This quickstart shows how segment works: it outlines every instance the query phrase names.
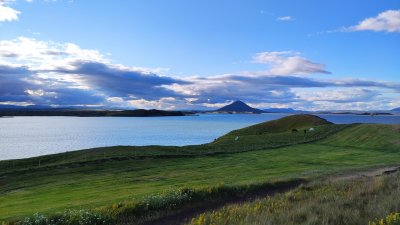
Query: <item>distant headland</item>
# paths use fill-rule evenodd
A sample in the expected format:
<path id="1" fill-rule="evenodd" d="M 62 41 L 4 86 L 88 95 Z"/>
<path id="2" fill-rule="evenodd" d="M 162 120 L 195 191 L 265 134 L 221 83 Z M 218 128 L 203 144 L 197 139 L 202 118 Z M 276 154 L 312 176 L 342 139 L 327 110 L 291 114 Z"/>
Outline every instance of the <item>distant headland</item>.
<path id="1" fill-rule="evenodd" d="M 0 117 L 21 116 L 65 116 L 88 117 L 143 117 L 176 116 L 182 116 L 189 115 L 190 113 L 178 111 L 168 111 L 152 109 L 152 110 L 139 109 L 133 110 L 98 110 L 70 109 L 2 109 L 0 112 Z"/>

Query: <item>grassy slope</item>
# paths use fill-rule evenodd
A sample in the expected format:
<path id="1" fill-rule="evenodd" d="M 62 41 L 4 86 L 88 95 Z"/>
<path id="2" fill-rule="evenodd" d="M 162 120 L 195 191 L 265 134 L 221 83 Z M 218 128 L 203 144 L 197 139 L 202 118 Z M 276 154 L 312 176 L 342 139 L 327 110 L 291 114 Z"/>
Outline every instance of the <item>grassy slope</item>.
<path id="1" fill-rule="evenodd" d="M 301 131 L 301 129 L 313 127 L 322 125 L 333 124 L 328 121 L 317 116 L 311 115 L 294 115 L 292 116 L 284 117 L 280 119 L 261 123 L 241 129 L 232 131 L 227 135 L 254 135 L 266 133 L 275 133 L 291 131 L 291 129 L 297 129 Z"/>
<path id="2" fill-rule="evenodd" d="M 260 182 L 272 179 L 305 176 L 312 176 L 315 172 L 322 173 L 329 173 L 333 171 L 387 164 L 395 164 L 400 162 L 399 145 L 400 133 L 391 126 L 379 125 L 358 125 L 346 129 L 326 139 L 311 143 L 280 148 L 271 148 L 267 151 L 255 151 L 231 154 L 190 157 L 164 158 L 158 156 L 182 150 L 192 155 L 194 150 L 199 151 L 208 147 L 169 148 L 149 147 L 145 154 L 158 155 L 154 158 L 150 158 L 126 160 L 103 160 L 86 163 L 74 164 L 69 162 L 80 161 L 94 157 L 104 158 L 104 150 L 92 150 L 53 156 L 48 156 L 53 160 L 49 165 L 56 163 L 57 166 L 33 168 L 26 170 L 20 170 L 25 166 L 29 166 L 37 160 L 27 159 L 27 160 L 0 162 L 3 167 L 0 174 L 0 220 L 15 218 L 31 215 L 35 212 L 45 212 L 50 213 L 62 210 L 66 208 L 86 208 L 112 204 L 117 202 L 141 198 L 152 193 L 159 193 L 169 189 L 183 186 L 190 187 L 213 186 L 222 182 L 228 184 L 238 184 Z M 143 151 L 134 153 L 124 148 L 107 148 L 106 159 L 113 150 L 121 157 L 143 154 Z M 373 137 L 380 136 L 366 146 L 359 146 L 357 141 L 366 135 Z M 217 142 L 210 144 L 215 149 L 223 149 L 228 143 L 221 144 Z M 286 135 L 288 140 L 292 140 L 294 134 L 286 131 L 276 135 Z M 248 140 L 243 136 L 241 140 L 245 146 L 253 142 L 254 136 Z M 346 139 L 346 147 L 343 147 L 343 139 Z M 274 137 L 268 136 L 266 142 Z M 350 133 L 354 138 L 347 138 Z M 387 148 L 386 143 L 393 143 Z M 232 142 L 231 137 L 225 140 Z M 41 157 L 45 161 L 50 158 Z"/>
<path id="3" fill-rule="evenodd" d="M 234 205 L 228 206 L 216 211 L 202 214 L 197 217 L 192 219 L 190 225 L 207 225 L 211 224 L 216 225 L 224 224 L 237 225 L 241 224 L 254 225 L 276 224 L 277 225 L 308 225 L 312 224 L 325 225 L 350 224 L 355 225 L 395 225 L 400 224 L 400 185 L 400 173 L 376 177 L 368 177 L 354 178 L 350 180 L 340 180 L 321 182 L 303 186 L 284 194 L 279 194 L 271 197 L 240 205 Z"/>

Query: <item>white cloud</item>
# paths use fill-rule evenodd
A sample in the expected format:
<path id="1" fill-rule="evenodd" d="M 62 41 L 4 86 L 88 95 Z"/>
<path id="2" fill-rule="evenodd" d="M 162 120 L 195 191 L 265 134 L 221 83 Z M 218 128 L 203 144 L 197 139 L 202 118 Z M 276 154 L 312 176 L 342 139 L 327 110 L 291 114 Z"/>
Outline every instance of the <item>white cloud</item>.
<path id="1" fill-rule="evenodd" d="M 323 64 L 313 62 L 305 58 L 301 57 L 299 53 L 291 51 L 278 51 L 274 52 L 265 52 L 257 53 L 253 58 L 253 62 L 257 63 L 266 64 L 270 65 L 270 69 L 267 74 L 274 75 L 305 75 L 319 73 L 329 74 L 329 72 L 325 70 L 325 65 Z"/>
<path id="2" fill-rule="evenodd" d="M 153 101 L 168 95 L 174 96 L 173 92 L 161 86 L 165 84 L 179 83 L 179 79 L 157 75 L 168 70 L 167 68 L 128 67 L 120 64 L 111 63 L 103 54 L 96 50 L 82 48 L 74 43 L 59 43 L 48 41 L 43 41 L 25 37 L 21 37 L 11 40 L 0 40 L 0 86 L 8 85 L 0 91 L 0 102 L 5 101 L 9 102 L 17 100 L 24 101 L 31 100 L 38 104 L 54 104 L 67 105 L 72 103 L 95 104 L 102 102 L 115 104 L 117 99 L 121 99 L 125 101 L 143 98 Z"/>
<path id="3" fill-rule="evenodd" d="M 34 103 L 30 102 L 19 102 L 9 101 L 5 101 L 1 102 L 0 100 L 0 105 L 8 105 L 23 106 L 27 106 L 34 105 Z"/>
<path id="4" fill-rule="evenodd" d="M 358 25 L 350 27 L 346 30 L 355 31 L 363 31 L 367 30 L 374 31 L 379 32 L 377 31 L 396 32 L 400 32 L 400 10 L 388 10 L 381 13 L 375 17 L 368 18 L 361 21 Z"/>
<path id="5" fill-rule="evenodd" d="M 295 19 L 293 17 L 289 16 L 280 16 L 282 17 L 277 17 L 277 20 L 280 21 L 292 21 Z"/>
<path id="6" fill-rule="evenodd" d="M 29 95 L 35 97 L 41 97 L 45 96 L 52 97 L 56 98 L 57 96 L 58 95 L 54 92 L 47 92 L 42 89 L 33 90 L 27 89 L 25 92 Z"/>
<path id="7" fill-rule="evenodd" d="M 0 63 L 4 62 L 13 63 L 18 66 L 26 66 L 33 70 L 51 70 L 59 68 L 74 69 L 75 67 L 75 62 L 93 62 L 110 64 L 110 60 L 104 55 L 97 50 L 89 49 L 84 49 L 77 45 L 72 43 L 58 43 L 50 41 L 41 41 L 33 38 L 19 37 L 12 40 L 0 40 Z M 163 74 L 171 70 L 168 68 L 129 67 L 119 64 L 113 64 L 114 67 L 124 70 L 130 70 L 150 74 Z"/>
<path id="8" fill-rule="evenodd" d="M 164 97 L 166 98 L 161 98 L 158 100 L 146 100 L 142 99 L 130 100 L 126 101 L 128 102 L 130 106 L 137 108 L 150 109 L 157 109 L 172 110 L 176 109 L 177 106 L 179 106 L 179 100 L 178 102 L 175 98 L 169 97 Z"/>
<path id="9" fill-rule="evenodd" d="M 34 70 L 49 70 L 61 67 L 67 67 L 71 69 L 74 61 L 93 61 L 105 63 L 109 61 L 97 50 L 82 49 L 78 45 L 70 43 L 61 44 L 49 41 L 41 41 L 31 38 L 19 37 L 12 40 L 4 40 L 0 41 L 0 57 L 7 58 L 9 62 L 13 62 L 13 63 L 26 66 Z"/>
<path id="10" fill-rule="evenodd" d="M 187 99 L 179 99 L 171 97 L 164 97 L 157 100 L 151 100 L 139 99 L 124 101 L 124 104 L 128 107 L 140 108 L 145 109 L 151 109 L 172 110 L 199 110 L 203 109 L 205 110 L 210 108 L 208 107 L 214 107 L 214 105 L 210 106 L 207 106 L 207 104 L 191 104 L 189 100 Z M 220 107 L 224 106 L 226 104 L 220 104 Z"/>
<path id="11" fill-rule="evenodd" d="M 307 104 L 304 103 L 295 108 L 303 110 L 320 111 L 328 111 L 337 110 L 346 111 L 353 110 L 366 111 L 385 110 L 389 110 L 393 108 L 389 106 L 389 102 L 393 100 L 389 99 L 382 98 L 377 100 L 366 102 L 355 102 L 337 103 L 328 101 L 310 102 Z"/>
<path id="12" fill-rule="evenodd" d="M 18 20 L 18 14 L 20 14 L 20 12 L 10 7 L 4 5 L 4 2 L 0 1 L 0 22 L 9 21 Z"/>
<path id="13" fill-rule="evenodd" d="M 299 99 L 311 102 L 327 102 L 325 101 L 339 103 L 360 102 L 369 102 L 373 99 L 380 95 L 379 91 L 361 88 L 327 88 L 323 89 L 319 88 L 312 88 L 308 89 L 296 90 L 295 92 Z"/>
<path id="14" fill-rule="evenodd" d="M 318 73 L 328 73 L 323 64 L 316 63 L 303 57 L 298 53 L 290 51 L 274 52 L 264 52 L 256 54 L 253 59 L 256 63 L 267 64 L 270 68 L 266 71 L 256 72 L 245 74 L 229 74 L 204 77 L 197 76 L 191 77 L 175 77 L 159 75 L 168 69 L 158 68 L 129 67 L 124 65 L 112 63 L 107 57 L 97 50 L 91 49 L 85 49 L 73 43 L 59 43 L 22 37 L 16 39 L 0 41 L 0 104 L 30 104 L 66 106 L 75 105 L 102 105 L 114 107 L 125 107 L 171 109 L 204 109 L 208 107 L 219 107 L 235 100 L 239 99 L 258 107 L 291 107 L 299 109 L 334 109 L 339 107 L 372 107 L 373 103 L 381 108 L 390 107 L 399 103 L 393 100 L 400 92 L 400 83 L 351 79 L 323 79 L 311 78 L 303 75 Z M 386 100 L 381 97 L 382 90 L 391 91 Z"/>

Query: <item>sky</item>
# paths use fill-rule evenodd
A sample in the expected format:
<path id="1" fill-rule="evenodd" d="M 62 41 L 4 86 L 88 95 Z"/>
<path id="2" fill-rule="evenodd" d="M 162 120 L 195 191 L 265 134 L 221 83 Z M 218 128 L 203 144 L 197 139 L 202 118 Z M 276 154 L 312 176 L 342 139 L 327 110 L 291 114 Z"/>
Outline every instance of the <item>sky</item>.
<path id="1" fill-rule="evenodd" d="M 389 110 L 400 106 L 400 0 L 328 0 L 324 1 L 310 0 L 291 1 L 287 0 L 218 0 L 121 1 L 75 0 L 0 0 L 0 105 L 36 105 L 58 107 L 79 106 L 160 109 L 174 110 L 189 109 L 214 109 L 239 99 L 257 108 L 293 108 L 301 110 Z"/>

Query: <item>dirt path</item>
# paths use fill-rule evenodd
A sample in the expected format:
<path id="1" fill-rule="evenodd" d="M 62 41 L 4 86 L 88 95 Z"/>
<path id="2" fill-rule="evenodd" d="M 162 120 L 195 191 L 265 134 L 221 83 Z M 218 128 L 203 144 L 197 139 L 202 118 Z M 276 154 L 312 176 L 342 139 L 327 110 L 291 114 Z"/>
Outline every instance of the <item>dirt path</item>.
<path id="1" fill-rule="evenodd" d="M 279 193 L 283 193 L 294 189 L 302 184 L 307 182 L 300 182 L 297 184 L 288 185 L 273 189 L 265 190 L 261 190 L 258 192 L 247 196 L 234 198 L 229 200 L 215 203 L 206 204 L 199 207 L 184 210 L 178 213 L 142 223 L 139 225 L 181 225 L 189 222 L 192 218 L 201 214 L 207 212 L 219 209 L 223 207 L 235 204 L 239 204 L 249 202 Z M 345 180 L 354 179 L 362 177 L 371 177 L 394 173 L 400 171 L 400 166 L 395 167 L 385 167 L 372 170 L 357 172 L 349 174 L 335 176 L 327 179 L 334 180 Z"/>
<path id="2" fill-rule="evenodd" d="M 242 203 L 254 201 L 254 200 L 267 197 L 267 196 L 271 196 L 277 193 L 283 193 L 293 189 L 306 182 L 297 182 L 299 183 L 282 186 L 278 188 L 273 189 L 261 190 L 258 192 L 250 194 L 246 196 L 233 198 L 226 201 L 217 202 L 203 205 L 202 206 L 184 210 L 178 213 L 142 223 L 139 225 L 179 225 L 184 224 L 190 221 L 194 217 L 202 213 L 215 210 L 229 205 Z"/>
<path id="3" fill-rule="evenodd" d="M 371 177 L 389 174 L 394 173 L 400 171 L 400 166 L 394 166 L 390 167 L 384 167 L 376 169 L 358 172 L 342 175 L 332 177 L 330 180 L 334 181 L 345 180 L 354 179 L 362 177 Z"/>

